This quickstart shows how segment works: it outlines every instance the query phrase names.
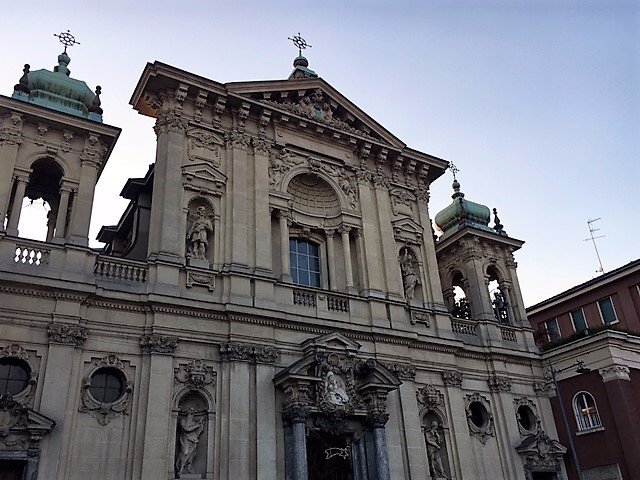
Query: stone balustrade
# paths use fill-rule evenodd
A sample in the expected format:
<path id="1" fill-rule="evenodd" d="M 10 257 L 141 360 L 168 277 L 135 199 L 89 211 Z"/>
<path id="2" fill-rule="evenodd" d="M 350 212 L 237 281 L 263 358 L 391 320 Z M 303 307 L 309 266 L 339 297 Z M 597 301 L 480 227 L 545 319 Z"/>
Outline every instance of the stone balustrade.
<path id="1" fill-rule="evenodd" d="M 16 244 L 14 259 L 15 263 L 34 266 L 36 267 L 46 265 L 49 263 L 49 257 L 51 252 L 50 248 L 43 247 L 39 242 L 32 242 L 21 240 L 20 243 Z"/>
<path id="2" fill-rule="evenodd" d="M 455 334 L 471 336 L 478 337 L 477 325 L 475 321 L 469 321 L 456 318 L 452 318 L 451 324 L 452 330 Z"/>
<path id="3" fill-rule="evenodd" d="M 97 257 L 94 266 L 94 274 L 99 277 L 130 281 L 133 282 L 145 283 L 147 279 L 147 266 L 143 262 L 139 262 L 111 257 Z"/>

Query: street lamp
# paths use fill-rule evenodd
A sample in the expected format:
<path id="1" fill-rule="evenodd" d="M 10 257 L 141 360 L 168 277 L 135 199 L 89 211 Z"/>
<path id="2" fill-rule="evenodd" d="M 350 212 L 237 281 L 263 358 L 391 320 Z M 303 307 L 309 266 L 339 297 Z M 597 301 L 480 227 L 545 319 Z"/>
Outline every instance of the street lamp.
<path id="1" fill-rule="evenodd" d="M 557 370 L 551 361 L 549 361 L 549 370 L 551 378 L 557 393 L 561 413 L 563 421 L 568 437 L 569 445 L 574 463 L 577 471 L 579 480 L 584 480 L 577 454 L 573 441 L 571 429 L 570 429 L 560 390 L 557 380 L 557 374 L 573 369 L 580 374 L 588 373 L 592 370 L 585 366 L 583 361 L 580 360 L 567 367 Z"/>

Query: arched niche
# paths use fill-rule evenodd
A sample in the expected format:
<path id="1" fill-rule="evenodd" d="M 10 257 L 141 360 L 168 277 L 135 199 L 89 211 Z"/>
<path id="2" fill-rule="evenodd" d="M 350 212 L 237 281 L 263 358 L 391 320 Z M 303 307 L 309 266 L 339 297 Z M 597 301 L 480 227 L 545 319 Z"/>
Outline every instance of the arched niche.
<path id="1" fill-rule="evenodd" d="M 196 195 L 190 198 L 185 208 L 186 219 L 185 226 L 185 256 L 189 265 L 204 268 L 208 268 L 217 261 L 220 243 L 219 224 L 219 210 L 211 200 L 205 197 Z"/>
<path id="2" fill-rule="evenodd" d="M 447 291 L 447 301 L 452 315 L 457 318 L 468 319 L 472 319 L 473 313 L 471 299 L 468 294 L 468 280 L 462 271 L 458 269 L 454 269 L 450 274 L 450 290 Z"/>
<path id="3" fill-rule="evenodd" d="M 493 262 L 488 264 L 485 275 L 488 293 L 493 309 L 496 320 L 502 324 L 512 324 L 512 313 L 510 307 L 510 294 L 508 290 L 504 275 L 498 265 Z"/>
<path id="4" fill-rule="evenodd" d="M 214 435 L 214 418 L 210 397 L 201 391 L 185 388 L 176 397 L 174 412 L 175 449 L 174 454 L 174 470 L 176 480 L 186 475 L 199 475 L 204 478 L 213 471 L 212 447 Z"/>
<path id="5" fill-rule="evenodd" d="M 429 465 L 429 472 L 432 479 L 446 479 L 451 478 L 451 465 L 449 456 L 449 452 L 451 443 L 449 429 L 446 422 L 446 417 L 440 409 L 428 409 L 422 413 L 422 430 L 424 435 Z"/>
<path id="6" fill-rule="evenodd" d="M 403 285 L 404 298 L 409 302 L 415 301 L 421 304 L 424 300 L 423 283 L 423 265 L 418 250 L 408 245 L 403 245 L 398 252 L 398 257 Z"/>

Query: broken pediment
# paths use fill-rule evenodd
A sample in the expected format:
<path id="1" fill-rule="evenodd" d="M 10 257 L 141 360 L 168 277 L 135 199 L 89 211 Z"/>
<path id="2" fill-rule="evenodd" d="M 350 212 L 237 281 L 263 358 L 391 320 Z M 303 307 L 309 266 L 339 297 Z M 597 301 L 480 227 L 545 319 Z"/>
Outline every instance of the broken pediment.
<path id="1" fill-rule="evenodd" d="M 14 400 L 11 395 L 0 395 L 0 443 L 4 443 L 8 446 L 29 446 L 29 442 L 37 442 L 54 429 L 55 425 L 55 421 Z"/>
<path id="2" fill-rule="evenodd" d="M 411 218 L 405 217 L 392 222 L 394 235 L 395 239 L 400 242 L 419 245 L 423 243 L 423 227 L 413 220 Z"/>
<path id="3" fill-rule="evenodd" d="M 204 192 L 218 196 L 222 195 L 227 179 L 227 177 L 207 162 L 200 162 L 182 166 L 182 173 L 184 180 L 184 188 L 195 191 Z"/>
<path id="4" fill-rule="evenodd" d="M 289 114 L 306 120 L 310 120 L 338 131 L 401 149 L 405 147 L 405 144 L 379 124 L 325 81 L 321 79 L 307 79 L 297 81 L 246 82 L 227 84 L 229 91 L 270 106 L 280 111 L 281 116 L 284 120 Z"/>

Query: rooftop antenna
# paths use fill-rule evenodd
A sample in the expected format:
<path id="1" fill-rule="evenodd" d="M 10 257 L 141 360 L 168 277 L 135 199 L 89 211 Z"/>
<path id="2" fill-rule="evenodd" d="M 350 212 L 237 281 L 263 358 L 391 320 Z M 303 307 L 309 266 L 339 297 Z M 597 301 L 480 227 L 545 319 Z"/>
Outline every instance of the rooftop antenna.
<path id="1" fill-rule="evenodd" d="M 600 230 L 599 228 L 594 228 L 593 224 L 601 219 L 601 217 L 596 218 L 588 220 L 587 222 L 590 234 L 590 238 L 584 239 L 584 241 L 588 241 L 592 242 L 598 259 L 599 265 L 599 269 L 595 271 L 599 273 L 604 273 L 604 270 L 600 255 L 599 254 L 596 243 L 596 239 L 602 238 L 606 237 L 604 235 L 596 236 L 594 238 L 594 233 Z"/>

